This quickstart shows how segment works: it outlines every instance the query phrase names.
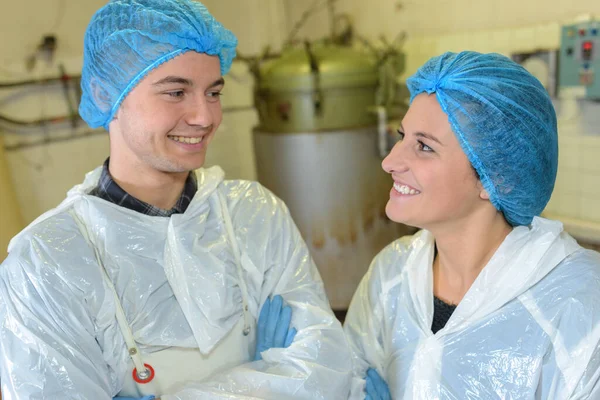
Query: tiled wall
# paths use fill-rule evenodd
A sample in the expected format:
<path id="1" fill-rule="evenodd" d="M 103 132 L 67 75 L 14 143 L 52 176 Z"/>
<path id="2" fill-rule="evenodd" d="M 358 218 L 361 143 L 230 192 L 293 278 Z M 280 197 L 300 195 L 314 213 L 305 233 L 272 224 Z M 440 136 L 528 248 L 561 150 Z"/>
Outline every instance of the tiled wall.
<path id="1" fill-rule="evenodd" d="M 579 101 L 578 109 L 580 114 L 570 118 L 566 115 L 559 122 L 559 171 L 555 191 L 546 212 L 566 217 L 591 222 L 600 222 L 600 104 Z"/>
<path id="2" fill-rule="evenodd" d="M 508 56 L 512 53 L 540 50 L 558 49 L 560 42 L 560 24 L 556 22 L 524 27 L 510 28 L 452 33 L 437 35 L 413 36 L 406 42 L 405 49 L 407 56 L 407 67 L 403 77 L 411 75 L 429 58 L 447 51 L 453 51 L 470 50 L 482 52 L 497 52 Z"/>

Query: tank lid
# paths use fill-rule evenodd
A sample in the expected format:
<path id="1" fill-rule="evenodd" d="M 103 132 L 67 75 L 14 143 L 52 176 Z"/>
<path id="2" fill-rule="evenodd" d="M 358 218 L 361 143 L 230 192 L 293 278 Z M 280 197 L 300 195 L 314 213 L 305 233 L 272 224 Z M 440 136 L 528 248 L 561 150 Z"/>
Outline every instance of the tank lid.
<path id="1" fill-rule="evenodd" d="M 322 89 L 376 85 L 378 80 L 378 70 L 374 57 L 362 51 L 346 47 L 326 44 L 316 44 L 310 47 L 310 52 L 304 48 L 293 48 L 286 51 L 277 59 L 265 63 L 260 69 L 260 87 L 264 89 L 281 90 L 312 90 L 315 84 L 314 70 L 311 66 L 311 54 L 319 72 L 319 84 Z"/>

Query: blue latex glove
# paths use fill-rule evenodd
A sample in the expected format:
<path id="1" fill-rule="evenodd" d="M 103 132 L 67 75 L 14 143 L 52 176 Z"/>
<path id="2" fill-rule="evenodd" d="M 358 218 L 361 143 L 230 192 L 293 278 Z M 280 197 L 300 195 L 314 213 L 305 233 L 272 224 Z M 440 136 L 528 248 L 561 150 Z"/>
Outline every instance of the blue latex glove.
<path id="1" fill-rule="evenodd" d="M 382 379 L 375 369 L 370 368 L 367 370 L 366 383 L 366 395 L 365 400 L 392 400 L 388 385 L 383 378 Z"/>
<path id="2" fill-rule="evenodd" d="M 297 332 L 295 328 L 290 329 L 290 325 L 292 313 L 291 307 L 287 306 L 283 307 L 283 298 L 279 295 L 275 295 L 272 300 L 267 298 L 260 312 L 258 323 L 256 348 L 254 361 L 262 359 L 261 353 L 271 348 L 286 348 L 290 346 Z"/>
<path id="3" fill-rule="evenodd" d="M 116 397 L 112 399 L 114 400 L 154 400 L 156 396 L 152 395 L 148 395 L 140 398 L 128 397 Z"/>

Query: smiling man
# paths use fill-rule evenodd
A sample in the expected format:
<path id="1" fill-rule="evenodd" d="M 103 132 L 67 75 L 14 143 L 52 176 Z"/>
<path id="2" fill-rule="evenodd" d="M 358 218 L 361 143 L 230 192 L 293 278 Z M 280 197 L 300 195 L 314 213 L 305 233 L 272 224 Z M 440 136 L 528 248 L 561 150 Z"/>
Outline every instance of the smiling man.
<path id="1" fill-rule="evenodd" d="M 207 149 L 222 119 L 220 97 L 224 84 L 218 57 L 192 51 L 179 55 L 151 71 L 125 98 L 109 123 L 110 149 L 111 158 L 106 162 L 99 186 L 91 193 L 120 205 L 130 204 L 137 210 L 146 213 L 150 212 L 165 216 L 185 211 L 185 205 L 194 195 L 194 174 L 189 173 L 204 164 Z"/>
<path id="2" fill-rule="evenodd" d="M 44 214 L 11 241 L 8 258 L 0 269 L 0 364 L 2 391 L 9 399 L 86 399 L 97 400 L 154 395 L 163 399 L 346 399 L 351 377 L 351 361 L 343 330 L 331 311 L 318 272 L 284 204 L 256 182 L 226 181 L 220 167 L 202 169 L 207 150 L 223 117 L 219 97 L 234 55 L 237 39 L 208 13 L 200 3 L 189 0 L 113 0 L 95 14 L 86 33 L 80 114 L 91 127 L 106 127 L 110 140 L 110 157 L 73 189 L 58 207 Z"/>

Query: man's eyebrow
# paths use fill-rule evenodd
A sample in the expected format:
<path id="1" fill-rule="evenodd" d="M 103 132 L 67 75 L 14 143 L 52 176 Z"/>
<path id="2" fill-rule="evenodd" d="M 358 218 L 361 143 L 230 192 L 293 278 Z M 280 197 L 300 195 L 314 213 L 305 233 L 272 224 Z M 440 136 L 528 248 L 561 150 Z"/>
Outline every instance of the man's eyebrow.
<path id="1" fill-rule="evenodd" d="M 221 77 L 212 83 L 208 88 L 213 88 L 217 86 L 220 86 L 225 84 L 225 81 L 223 77 Z"/>
<path id="2" fill-rule="evenodd" d="M 177 76 L 168 76 L 158 81 L 153 83 L 153 86 L 159 86 L 169 84 L 181 84 L 187 86 L 194 86 L 193 82 L 189 79 Z"/>

